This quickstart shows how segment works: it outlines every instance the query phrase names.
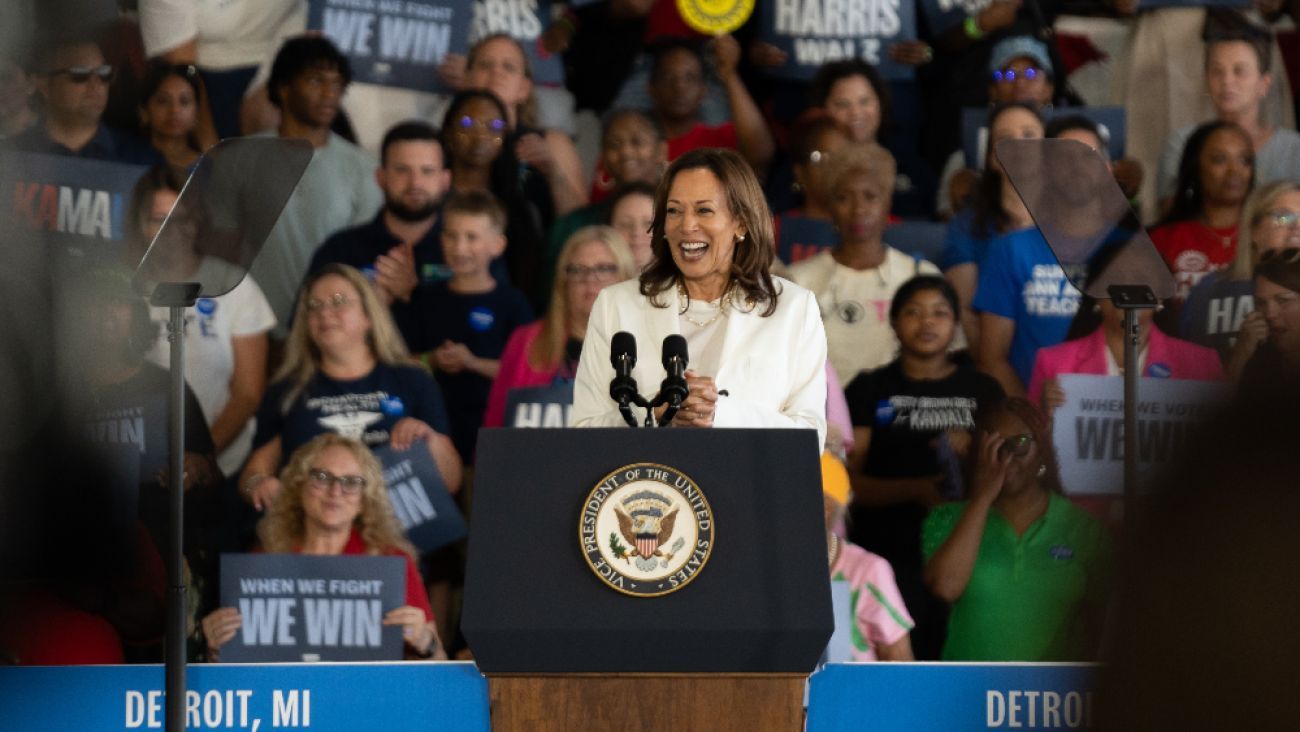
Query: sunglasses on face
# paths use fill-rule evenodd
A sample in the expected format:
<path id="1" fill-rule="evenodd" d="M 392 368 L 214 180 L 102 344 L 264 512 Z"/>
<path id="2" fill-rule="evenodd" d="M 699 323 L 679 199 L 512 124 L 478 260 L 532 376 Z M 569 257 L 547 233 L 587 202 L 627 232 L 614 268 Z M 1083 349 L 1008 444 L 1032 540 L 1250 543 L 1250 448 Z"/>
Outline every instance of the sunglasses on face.
<path id="1" fill-rule="evenodd" d="M 1037 78 L 1044 73 L 1043 70 L 1033 67 L 1028 67 L 1018 73 L 1013 69 L 1009 69 L 993 72 L 992 76 L 995 83 L 1009 83 L 1013 82 L 1018 78 L 1031 81 Z"/>
<path id="2" fill-rule="evenodd" d="M 104 64 L 96 67 L 82 66 L 76 66 L 53 70 L 47 73 L 51 76 L 66 76 L 72 83 L 82 84 L 94 77 L 107 84 L 113 80 L 115 74 L 114 67 L 108 64 Z"/>

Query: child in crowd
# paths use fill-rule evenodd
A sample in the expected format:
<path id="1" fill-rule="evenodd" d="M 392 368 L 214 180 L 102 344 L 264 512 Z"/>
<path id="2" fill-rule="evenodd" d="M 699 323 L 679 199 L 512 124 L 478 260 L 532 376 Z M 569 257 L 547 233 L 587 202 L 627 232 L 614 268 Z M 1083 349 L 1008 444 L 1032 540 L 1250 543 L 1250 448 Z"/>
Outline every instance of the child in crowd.
<path id="1" fill-rule="evenodd" d="M 465 463 L 472 463 L 475 441 L 482 421 L 492 380 L 496 377 L 507 338 L 516 327 L 531 322 L 533 317 L 523 293 L 508 284 L 496 282 L 489 270 L 490 262 L 504 252 L 507 242 L 504 232 L 506 219 L 504 210 L 493 195 L 484 191 L 469 191 L 452 195 L 443 208 L 442 247 L 452 278 L 429 285 L 423 298 L 419 345 L 411 344 L 433 368 L 447 400 L 453 442 Z"/>
<path id="2" fill-rule="evenodd" d="M 821 464 L 823 483 L 829 569 L 832 582 L 848 582 L 850 592 L 850 610 L 852 618 L 850 658 L 833 660 L 869 661 L 913 661 L 910 632 L 914 625 L 896 585 L 892 569 L 886 560 L 839 537 L 834 529 L 842 523 L 849 496 L 849 476 L 843 464 L 829 453 L 823 453 Z M 842 619 L 836 617 L 837 627 Z"/>

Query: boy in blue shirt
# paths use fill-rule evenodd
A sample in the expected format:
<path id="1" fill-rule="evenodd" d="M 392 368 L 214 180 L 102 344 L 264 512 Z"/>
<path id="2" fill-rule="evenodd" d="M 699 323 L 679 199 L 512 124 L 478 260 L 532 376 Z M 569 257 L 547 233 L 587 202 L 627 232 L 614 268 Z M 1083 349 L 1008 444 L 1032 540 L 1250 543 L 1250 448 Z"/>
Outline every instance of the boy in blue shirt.
<path id="1" fill-rule="evenodd" d="M 420 326 L 410 345 L 412 352 L 420 353 L 433 370 L 445 396 L 450 418 L 452 440 L 465 463 L 472 464 L 477 432 L 481 425 L 492 381 L 498 373 L 500 356 L 513 329 L 534 319 L 523 293 L 509 285 L 495 280 L 489 268 L 492 261 L 503 254 L 508 243 L 504 234 L 506 218 L 504 209 L 492 194 L 485 191 L 469 191 L 454 194 L 444 203 L 441 242 L 445 261 L 451 272 L 450 279 L 424 286 L 419 301 Z"/>

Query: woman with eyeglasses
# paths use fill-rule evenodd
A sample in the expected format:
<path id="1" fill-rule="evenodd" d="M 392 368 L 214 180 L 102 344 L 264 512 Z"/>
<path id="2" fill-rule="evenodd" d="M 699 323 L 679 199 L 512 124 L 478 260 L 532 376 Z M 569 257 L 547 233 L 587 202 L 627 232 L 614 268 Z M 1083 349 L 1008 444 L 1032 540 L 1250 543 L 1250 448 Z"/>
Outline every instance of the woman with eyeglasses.
<path id="1" fill-rule="evenodd" d="M 415 549 L 406 538 L 389 502 L 381 466 L 369 449 L 360 441 L 331 433 L 318 435 L 294 452 L 278 478 L 282 487 L 257 527 L 262 552 L 326 556 L 397 556 L 405 559 L 405 604 L 386 613 L 382 621 L 385 626 L 401 626 L 407 658 L 446 660 L 446 653 L 439 640 L 430 605 L 415 560 Z M 243 623 L 237 608 L 226 607 L 211 611 L 201 622 L 209 661 L 219 661 L 220 648 L 234 637 Z"/>
<path id="2" fill-rule="evenodd" d="M 500 427 L 512 422 L 512 415 L 505 414 L 510 392 L 515 389 L 550 385 L 559 380 L 571 381 L 575 378 L 589 319 L 596 297 L 606 286 L 635 277 L 639 271 L 623 238 L 616 230 L 606 226 L 589 226 L 578 230 L 568 240 L 560 253 L 549 307 L 544 317 L 531 324 L 519 327 L 510 337 L 500 360 L 500 369 L 490 391 L 484 418 L 483 427 Z"/>
<path id="3" fill-rule="evenodd" d="M 429 373 L 409 356 L 389 313 L 363 275 L 352 267 L 331 263 L 309 277 L 301 288 L 283 360 L 258 409 L 254 450 L 240 478 L 240 494 L 259 512 L 271 505 L 284 486 L 276 477 L 286 457 L 321 433 L 330 432 L 357 439 L 369 447 L 389 445 L 400 451 L 422 440 L 429 449 L 447 488 L 455 493 L 460 484 L 462 465 L 448 435 L 448 418 L 441 394 Z"/>
<path id="4" fill-rule="evenodd" d="M 1300 181 L 1283 180 L 1266 184 L 1252 192 L 1243 206 L 1235 258 L 1225 270 L 1208 274 L 1191 291 L 1181 313 L 1180 335 L 1188 340 L 1217 350 L 1231 380 L 1238 380 L 1246 363 L 1268 335 L 1262 314 L 1253 309 L 1254 269 L 1263 253 L 1279 249 L 1300 246 Z"/>
<path id="5" fill-rule="evenodd" d="M 539 276 L 544 258 L 547 232 L 555 221 L 555 209 L 546 177 L 517 157 L 506 142 L 510 128 L 508 108 L 491 90 L 475 89 L 458 93 L 449 105 L 442 126 L 443 142 L 451 175 L 451 192 L 474 190 L 489 191 L 500 200 L 507 213 L 506 235 L 508 243 L 504 257 L 512 284 L 529 296 L 535 310 L 541 310 Z"/>
<path id="6" fill-rule="evenodd" d="M 1300 384 L 1300 284 L 1300 248 L 1286 248 L 1263 253 L 1254 271 L 1254 307 L 1262 322 L 1265 336 L 1243 368 L 1240 383 L 1241 392 L 1251 396 L 1265 396 Z"/>
<path id="7" fill-rule="evenodd" d="M 1102 524 L 1062 495 L 1049 423 L 1043 414 L 1024 399 L 1011 398 L 983 410 L 978 418 L 972 474 L 966 500 L 937 506 L 925 520 L 922 537 L 926 583 L 934 594 L 952 605 L 942 659 L 952 661 L 1086 661 L 1096 658 L 1108 587 L 1109 541 Z"/>
<path id="8" fill-rule="evenodd" d="M 139 114 L 141 133 L 164 158 L 180 179 L 184 180 L 202 152 L 195 133 L 200 105 L 201 89 L 196 69 L 193 65 L 175 66 L 153 63 L 141 83 Z"/>

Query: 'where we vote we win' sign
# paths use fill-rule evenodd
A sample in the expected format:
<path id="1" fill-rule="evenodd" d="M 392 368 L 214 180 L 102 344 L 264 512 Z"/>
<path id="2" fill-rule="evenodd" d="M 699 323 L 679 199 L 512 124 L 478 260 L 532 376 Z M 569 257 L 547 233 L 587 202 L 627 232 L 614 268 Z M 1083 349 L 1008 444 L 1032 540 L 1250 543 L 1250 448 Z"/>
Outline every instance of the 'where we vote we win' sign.
<path id="1" fill-rule="evenodd" d="M 472 15 L 471 0 L 309 0 L 308 26 L 314 30 L 320 30 L 334 42 L 351 63 L 356 81 L 432 92 L 445 91 L 437 67 L 449 53 L 466 54 Z"/>

